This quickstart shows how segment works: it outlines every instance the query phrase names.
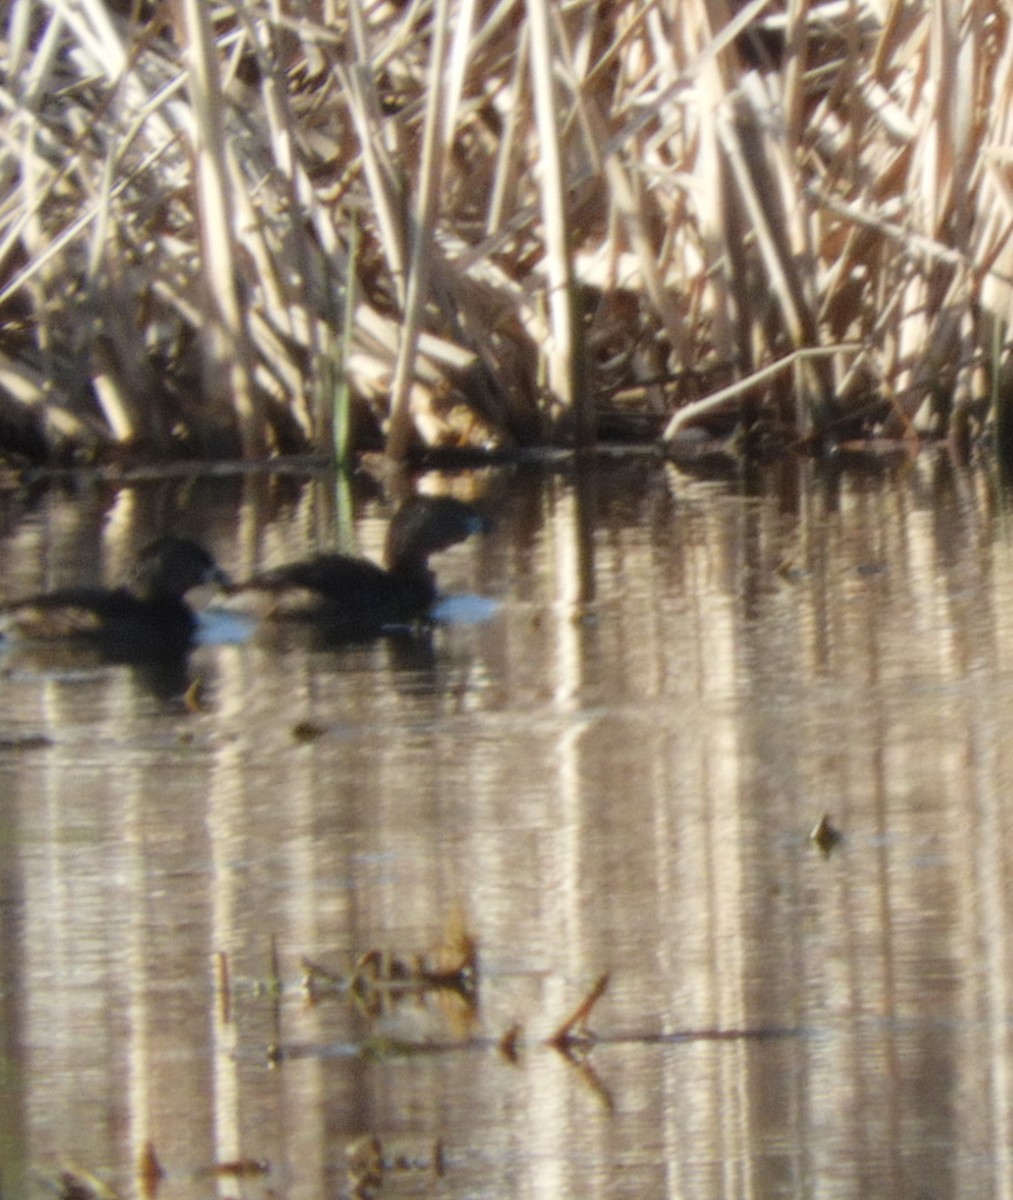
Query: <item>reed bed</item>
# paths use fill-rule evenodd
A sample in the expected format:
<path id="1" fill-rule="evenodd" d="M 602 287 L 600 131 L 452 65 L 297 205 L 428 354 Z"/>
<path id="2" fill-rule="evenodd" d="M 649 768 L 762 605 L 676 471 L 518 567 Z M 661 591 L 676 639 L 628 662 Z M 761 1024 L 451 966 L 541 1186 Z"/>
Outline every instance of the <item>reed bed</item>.
<path id="1" fill-rule="evenodd" d="M 679 440 L 689 428 L 772 436 L 778 445 L 820 445 L 850 437 L 952 435 L 1013 426 L 1007 330 L 1013 282 L 1013 39 L 1005 6 L 968 0 L 626 0 L 258 0 L 210 5 L 200 0 L 10 0 L 0 51 L 0 445 L 9 456 L 43 459 L 135 453 L 260 456 L 310 450 L 343 456 L 372 443 L 401 459 L 421 446 L 484 450 L 547 442 L 589 443 L 602 434 Z"/>

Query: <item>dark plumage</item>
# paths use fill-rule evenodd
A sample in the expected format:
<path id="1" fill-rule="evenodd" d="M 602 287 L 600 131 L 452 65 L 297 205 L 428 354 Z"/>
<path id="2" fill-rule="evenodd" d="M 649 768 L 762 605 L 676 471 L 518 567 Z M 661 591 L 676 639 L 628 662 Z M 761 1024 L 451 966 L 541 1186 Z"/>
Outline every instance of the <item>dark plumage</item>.
<path id="1" fill-rule="evenodd" d="M 147 545 L 141 552 L 129 582 L 115 590 L 96 586 L 70 587 L 16 601 L 0 608 L 0 631 L 11 640 L 52 642 L 66 640 L 95 646 L 114 657 L 129 658 L 178 654 L 188 646 L 196 629 L 196 617 L 184 598 L 186 592 L 202 584 L 214 582 L 224 585 L 228 582 L 209 554 L 195 542 L 166 535 Z"/>
<path id="2" fill-rule="evenodd" d="M 425 617 L 439 593 L 428 561 L 430 555 L 451 546 L 485 527 L 480 514 L 470 505 L 449 497 L 417 496 L 404 503 L 390 521 L 385 551 L 386 569 L 364 559 L 338 554 L 322 554 L 260 574 L 233 588 L 231 606 L 256 611 L 264 620 L 297 619 L 312 621 L 332 636 L 373 636 L 388 627 L 410 624 Z"/>

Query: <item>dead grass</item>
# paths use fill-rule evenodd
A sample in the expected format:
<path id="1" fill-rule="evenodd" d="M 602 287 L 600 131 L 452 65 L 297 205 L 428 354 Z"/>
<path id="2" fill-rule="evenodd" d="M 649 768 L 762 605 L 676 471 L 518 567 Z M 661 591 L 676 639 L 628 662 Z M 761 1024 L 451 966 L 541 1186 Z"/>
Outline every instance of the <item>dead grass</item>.
<path id="1" fill-rule="evenodd" d="M 673 438 L 690 423 L 722 432 L 742 423 L 772 426 L 782 443 L 877 432 L 900 436 L 1007 425 L 1013 384 L 1006 334 L 1013 295 L 1013 38 L 1003 5 L 939 0 L 758 0 L 730 5 L 718 0 L 297 0 L 127 5 L 124 0 L 11 0 L 0 52 L 0 447 L 30 457 L 108 454 L 123 446 L 152 453 L 245 454 L 354 448 L 383 438 L 398 458 L 419 444 L 487 448 L 552 439 L 588 443 L 599 428 Z"/>

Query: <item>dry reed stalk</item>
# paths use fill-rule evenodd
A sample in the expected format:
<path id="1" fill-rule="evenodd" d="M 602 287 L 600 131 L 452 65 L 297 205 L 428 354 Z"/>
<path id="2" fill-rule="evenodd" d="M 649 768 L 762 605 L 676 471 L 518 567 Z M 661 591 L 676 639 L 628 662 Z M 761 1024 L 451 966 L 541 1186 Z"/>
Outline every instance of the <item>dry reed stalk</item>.
<path id="1" fill-rule="evenodd" d="M 545 269 L 549 323 L 547 343 L 545 347 L 546 391 L 549 404 L 571 414 L 578 402 L 579 333 L 570 248 L 570 218 L 559 124 L 559 113 L 554 75 L 557 57 L 548 0 L 525 0 L 531 47 L 531 74 L 533 89 L 535 124 L 540 160 L 539 189 L 544 232 Z M 586 441 L 590 431 L 588 424 L 580 422 L 580 440 Z"/>
<path id="2" fill-rule="evenodd" d="M 204 313 L 209 322 L 201 329 L 203 394 L 211 406 L 235 406 L 244 456 L 252 458 L 263 456 L 267 443 L 261 406 L 253 385 L 246 321 L 237 288 L 238 268 L 234 254 L 237 236 L 233 190 L 234 173 L 224 131 L 223 98 L 215 42 L 208 9 L 202 0 L 179 0 L 187 43 L 191 101 L 194 119 L 192 135 L 197 216 L 207 302 Z"/>
<path id="3" fill-rule="evenodd" d="M 424 308 L 428 300 L 430 270 L 438 211 L 438 200 L 452 119 L 447 100 L 445 81 L 448 29 L 450 14 L 449 0 L 436 0 L 433 45 L 429 67 L 428 96 L 417 185 L 418 199 L 411 239 L 409 271 L 400 341 L 392 388 L 387 445 L 388 454 L 397 462 L 406 458 L 411 447 L 412 427 L 410 400 L 415 371 L 418 339 L 424 324 Z"/>

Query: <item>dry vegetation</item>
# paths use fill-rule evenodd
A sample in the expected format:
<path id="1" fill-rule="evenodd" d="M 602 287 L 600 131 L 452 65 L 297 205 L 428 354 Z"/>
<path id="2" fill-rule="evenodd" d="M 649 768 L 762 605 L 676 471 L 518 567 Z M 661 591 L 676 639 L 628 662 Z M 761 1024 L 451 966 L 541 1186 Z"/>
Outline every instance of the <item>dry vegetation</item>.
<path id="1" fill-rule="evenodd" d="M 1012 382 L 1005 347 L 1013 265 L 1013 40 L 1004 4 L 966 0 L 626 0 L 243 0 L 211 6 L 199 0 L 10 0 L 0 53 L 0 447 L 30 458 L 110 454 L 124 447 L 160 455 L 348 449 L 382 438 L 396 457 L 422 445 L 486 448 L 552 440 L 586 442 L 602 431 L 672 439 L 687 427 L 766 429 L 784 444 L 870 434 L 958 433 L 1003 423 Z"/>

